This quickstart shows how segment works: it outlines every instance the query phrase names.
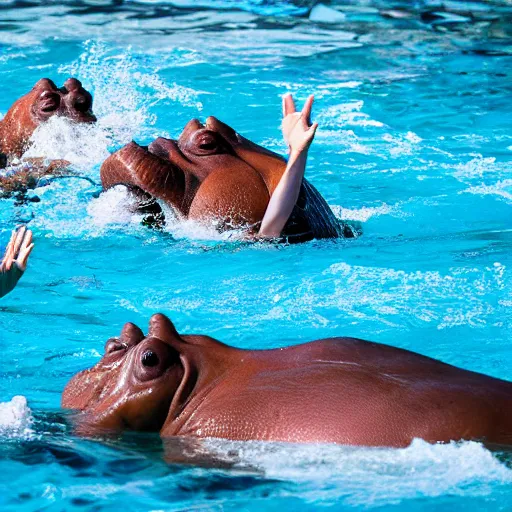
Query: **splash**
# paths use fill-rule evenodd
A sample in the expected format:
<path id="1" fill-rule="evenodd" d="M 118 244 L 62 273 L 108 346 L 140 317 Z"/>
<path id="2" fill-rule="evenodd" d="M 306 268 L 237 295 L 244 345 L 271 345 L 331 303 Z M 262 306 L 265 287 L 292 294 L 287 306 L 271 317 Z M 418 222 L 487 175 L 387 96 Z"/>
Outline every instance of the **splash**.
<path id="1" fill-rule="evenodd" d="M 324 110 L 320 111 L 315 120 L 324 128 L 329 129 L 336 129 L 342 127 L 373 127 L 380 128 L 384 126 L 383 122 L 373 119 L 363 111 L 364 101 L 358 100 L 331 106 Z"/>
<path id="2" fill-rule="evenodd" d="M 258 468 L 268 478 L 294 482 L 300 486 L 300 493 L 306 498 L 317 500 L 320 495 L 324 503 L 337 503 L 341 500 L 350 505 L 380 506 L 399 502 L 403 500 L 442 496 L 447 494 L 475 497 L 489 493 L 489 484 L 511 484 L 512 472 L 479 443 L 468 442 L 433 445 L 418 439 L 414 440 L 409 447 L 402 449 L 348 447 L 332 445 L 271 443 L 257 442 L 233 442 L 211 439 L 204 442 L 204 448 L 227 460 L 235 460 L 238 467 Z"/>
<path id="3" fill-rule="evenodd" d="M 183 238 L 191 240 L 202 241 L 234 241 L 243 239 L 246 232 L 246 229 L 231 229 L 220 233 L 216 228 L 216 224 L 213 220 L 210 224 L 180 217 L 167 205 L 161 204 L 166 220 L 165 231 L 173 235 L 173 237 L 179 239 Z"/>
<path id="4" fill-rule="evenodd" d="M 78 76 L 85 86 L 93 95 L 93 109 L 98 119 L 96 123 L 88 125 L 74 123 L 64 118 L 54 117 L 36 129 L 31 139 L 31 147 L 23 157 L 41 157 L 49 159 L 65 159 L 81 171 L 87 171 L 99 165 L 108 157 L 109 153 L 134 139 L 145 139 L 168 135 L 163 129 L 155 130 L 154 126 L 157 118 L 152 109 L 162 102 L 171 102 L 198 110 L 202 110 L 202 104 L 198 99 L 199 92 L 176 83 L 166 84 L 157 74 L 156 68 L 149 67 L 141 71 L 141 65 L 129 47 L 121 53 L 116 49 L 111 49 L 104 43 L 88 41 L 84 43 L 85 50 L 76 61 L 59 67 L 59 73 L 69 76 Z"/>
<path id="5" fill-rule="evenodd" d="M 97 198 L 92 200 L 87 207 L 87 212 L 93 225 L 102 228 L 116 224 L 126 225 L 131 224 L 140 224 L 142 217 L 134 213 L 136 206 L 136 198 L 123 186 L 116 186 L 104 192 Z"/>
<path id="6" fill-rule="evenodd" d="M 84 43 L 85 50 L 75 62 L 60 67 L 58 72 L 73 76 L 79 76 L 84 85 L 93 94 L 93 109 L 99 120 L 113 130 L 116 136 L 116 143 L 122 144 L 139 135 L 145 125 L 153 125 L 156 119 L 149 113 L 147 105 L 150 99 L 143 96 L 135 85 L 134 73 L 136 73 L 136 64 L 129 53 L 111 54 L 105 44 L 89 41 Z"/>
<path id="7" fill-rule="evenodd" d="M 101 125 L 113 133 L 113 145 L 122 145 L 135 138 L 148 138 L 168 135 L 160 130 L 156 133 L 153 128 L 157 119 L 151 108 L 158 104 L 171 102 L 198 110 L 202 110 L 202 104 L 198 99 L 200 92 L 175 83 L 167 84 L 158 76 L 158 67 L 147 64 L 144 68 L 130 47 L 120 53 L 118 49 L 112 49 L 104 43 L 95 41 L 88 41 L 84 43 L 85 50 L 77 61 L 59 68 L 60 73 L 78 76 L 93 95 L 94 101 L 93 107 Z"/>
<path id="8" fill-rule="evenodd" d="M 397 215 L 399 211 L 398 205 L 392 206 L 385 203 L 379 206 L 369 207 L 364 207 L 357 209 L 350 209 L 339 206 L 333 206 L 332 209 L 337 217 L 343 220 L 353 220 L 363 222 L 367 222 L 370 218 L 383 215 Z"/>
<path id="9" fill-rule="evenodd" d="M 110 228 L 126 226 L 140 226 L 143 219 L 143 215 L 136 213 L 137 199 L 123 186 L 116 186 L 102 193 L 97 199 L 93 199 L 87 207 L 87 213 L 92 225 L 102 230 Z M 164 213 L 166 222 L 163 230 L 177 239 L 185 238 L 191 240 L 216 241 L 236 239 L 242 236 L 242 231 L 231 231 L 224 233 L 219 233 L 215 228 L 214 224 L 210 225 L 183 218 L 167 205 L 163 203 L 160 204 Z"/>
<path id="10" fill-rule="evenodd" d="M 35 129 L 30 141 L 30 148 L 24 153 L 23 158 L 42 157 L 51 160 L 63 159 L 69 162 L 76 168 L 84 171 L 102 163 L 109 155 L 108 147 L 112 144 L 112 140 L 115 136 L 108 127 L 104 126 L 100 119 L 98 125 L 88 124 L 77 124 L 65 118 L 55 116 Z"/>
<path id="11" fill-rule="evenodd" d="M 34 432 L 31 427 L 33 420 L 30 408 L 28 406 L 26 398 L 23 396 L 14 396 L 10 402 L 0 402 L 0 436 L 10 438 L 28 438 L 32 437 Z"/>
<path id="12" fill-rule="evenodd" d="M 487 185 L 483 184 L 478 186 L 471 187 L 462 192 L 478 195 L 488 195 L 495 196 L 508 202 L 512 202 L 512 179 L 504 179 L 506 180 L 499 181 L 491 185 Z"/>
<path id="13" fill-rule="evenodd" d="M 487 157 L 485 158 L 478 154 L 478 156 L 465 163 L 457 164 L 455 167 L 454 177 L 462 181 L 466 181 L 478 178 L 483 178 L 485 174 L 494 173 L 496 170 L 496 157 Z"/>

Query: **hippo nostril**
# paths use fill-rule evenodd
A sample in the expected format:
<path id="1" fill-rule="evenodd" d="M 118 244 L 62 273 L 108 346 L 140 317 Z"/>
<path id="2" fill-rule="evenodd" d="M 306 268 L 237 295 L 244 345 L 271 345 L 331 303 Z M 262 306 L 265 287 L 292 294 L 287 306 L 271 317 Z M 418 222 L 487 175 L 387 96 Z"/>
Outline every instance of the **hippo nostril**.
<path id="1" fill-rule="evenodd" d="M 43 112 L 50 112 L 55 110 L 59 107 L 60 103 L 60 97 L 57 93 L 52 91 L 47 90 L 40 94 L 39 98 L 40 102 L 40 110 Z"/>
<path id="2" fill-rule="evenodd" d="M 72 105 L 77 111 L 82 112 L 86 112 L 91 109 L 92 104 L 91 100 L 87 96 L 80 94 L 76 94 L 72 99 Z"/>
<path id="3" fill-rule="evenodd" d="M 104 350 L 105 354 L 111 354 L 122 350 L 126 350 L 129 346 L 127 344 L 119 340 L 115 339 L 111 339 L 106 342 Z"/>
<path id="4" fill-rule="evenodd" d="M 68 78 L 64 83 L 64 88 L 70 91 L 78 90 L 78 89 L 82 88 L 82 85 L 80 81 L 74 78 Z"/>

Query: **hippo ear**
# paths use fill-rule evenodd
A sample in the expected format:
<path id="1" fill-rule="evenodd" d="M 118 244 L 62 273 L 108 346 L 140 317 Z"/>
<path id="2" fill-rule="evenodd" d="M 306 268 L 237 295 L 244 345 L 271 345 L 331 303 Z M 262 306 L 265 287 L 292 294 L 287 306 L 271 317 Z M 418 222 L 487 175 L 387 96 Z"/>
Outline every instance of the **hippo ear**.
<path id="1" fill-rule="evenodd" d="M 148 336 L 154 337 L 164 341 L 171 339 L 179 338 L 179 335 L 175 327 L 169 318 L 161 313 L 157 313 L 151 317 L 149 324 L 149 329 Z"/>
<path id="2" fill-rule="evenodd" d="M 140 328 L 134 324 L 129 322 L 124 325 L 119 338 L 120 341 L 129 345 L 135 345 L 144 339 L 144 335 Z"/>

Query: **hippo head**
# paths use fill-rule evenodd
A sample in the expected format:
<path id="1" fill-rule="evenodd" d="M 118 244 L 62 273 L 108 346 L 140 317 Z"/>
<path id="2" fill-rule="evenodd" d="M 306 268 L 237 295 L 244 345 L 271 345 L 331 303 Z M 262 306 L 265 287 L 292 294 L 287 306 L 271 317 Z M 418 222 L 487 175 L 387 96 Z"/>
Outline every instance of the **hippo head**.
<path id="1" fill-rule="evenodd" d="M 30 92 L 23 96 L 14 103 L 0 122 L 0 149 L 5 155 L 20 157 L 27 148 L 28 141 L 36 128 L 54 115 L 66 117 L 77 123 L 88 123 L 96 121 L 96 117 L 92 114 L 92 95 L 83 88 L 81 82 L 74 78 L 69 78 L 61 88 L 57 88 L 53 81 L 46 79 L 39 80 Z"/>
<path id="2" fill-rule="evenodd" d="M 270 195 L 278 184 L 286 165 L 285 161 L 282 157 L 251 142 L 235 132 L 232 128 L 213 117 L 209 117 L 204 124 L 195 119 L 188 122 L 178 140 L 158 138 L 146 148 L 132 142 L 110 156 L 104 163 L 101 169 L 101 177 L 104 188 L 109 188 L 121 184 L 140 190 L 170 205 L 181 215 L 193 217 L 200 207 L 194 200 L 202 184 L 208 180 L 208 184 L 201 189 L 202 202 L 209 200 L 213 203 L 226 193 L 227 186 L 232 191 L 237 188 L 252 187 L 255 192 L 252 197 L 260 199 L 262 204 L 252 208 L 260 214 L 260 209 L 264 212 Z M 222 179 L 212 177 L 222 172 Z"/>
<path id="3" fill-rule="evenodd" d="M 78 423 L 80 431 L 89 434 L 105 431 L 118 431 L 123 429 L 143 431 L 168 431 L 170 425 L 181 415 L 186 404 L 212 381 L 218 378 L 229 365 L 229 359 L 236 350 L 206 336 L 180 336 L 171 321 L 163 314 L 155 314 L 151 318 L 147 337 L 135 324 L 127 323 L 118 338 L 111 338 L 106 342 L 104 356 L 95 366 L 79 373 L 67 384 L 62 397 L 63 408 L 79 410 Z"/>

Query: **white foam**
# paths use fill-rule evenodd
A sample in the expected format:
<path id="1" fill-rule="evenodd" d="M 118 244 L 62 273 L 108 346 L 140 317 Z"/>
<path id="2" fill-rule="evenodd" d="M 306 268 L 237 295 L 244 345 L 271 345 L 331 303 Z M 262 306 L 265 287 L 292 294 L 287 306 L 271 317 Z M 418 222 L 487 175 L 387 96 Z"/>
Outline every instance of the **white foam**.
<path id="1" fill-rule="evenodd" d="M 140 71 L 140 65 L 132 55 L 130 47 L 121 53 L 109 49 L 105 44 L 88 41 L 85 45 L 85 50 L 75 62 L 59 67 L 59 73 L 69 76 L 78 76 L 85 86 L 93 95 L 93 110 L 98 119 L 96 123 L 87 125 L 72 123 L 67 118 L 52 117 L 36 129 L 31 139 L 31 146 L 24 156 L 67 160 L 80 170 L 89 171 L 103 162 L 109 154 L 109 150 L 116 149 L 134 139 L 157 136 L 152 130 L 157 117 L 150 111 L 154 105 L 163 100 L 172 101 L 201 111 L 203 105 L 197 99 L 200 92 L 174 83 L 167 85 L 151 69 L 144 73 Z M 158 134 L 164 136 L 169 134 L 160 130 Z"/>
<path id="2" fill-rule="evenodd" d="M 331 83 L 319 85 L 316 87 L 321 90 L 330 90 L 332 89 L 336 91 L 337 90 L 341 88 L 346 88 L 353 89 L 357 88 L 363 84 L 363 82 L 359 81 L 350 80 L 350 81 Z"/>
<path id="3" fill-rule="evenodd" d="M 139 224 L 141 221 L 141 216 L 133 213 L 136 206 L 136 198 L 123 186 L 116 186 L 104 192 L 97 198 L 92 200 L 87 207 L 87 212 L 93 225 L 102 228 L 115 224 Z"/>
<path id="4" fill-rule="evenodd" d="M 346 220 L 353 220 L 363 222 L 367 222 L 370 218 L 382 215 L 388 215 L 395 214 L 398 210 L 398 206 L 393 206 L 383 203 L 383 205 L 371 207 L 364 207 L 357 209 L 350 209 L 339 206 L 333 206 L 332 209 L 334 214 L 339 218 Z"/>
<path id="5" fill-rule="evenodd" d="M 51 160 L 63 159 L 71 163 L 76 169 L 89 170 L 95 165 L 101 164 L 109 155 L 108 147 L 111 142 L 108 128 L 104 126 L 101 120 L 96 124 L 76 124 L 66 118 L 53 116 L 46 122 L 37 127 L 31 138 L 31 145 L 22 158 L 41 157 Z"/>
<path id="6" fill-rule="evenodd" d="M 11 438 L 25 438 L 30 437 L 34 434 L 31 426 L 33 422 L 33 418 L 25 396 L 15 396 L 8 402 L 0 402 L 0 436 Z"/>
<path id="7" fill-rule="evenodd" d="M 506 180 L 499 181 L 494 184 L 488 185 L 483 184 L 481 185 L 470 187 L 462 192 L 477 195 L 493 195 L 498 197 L 504 199 L 509 202 L 512 202 L 512 179 L 504 179 Z"/>
<path id="8" fill-rule="evenodd" d="M 257 442 L 231 442 L 211 439 L 205 442 L 204 448 L 227 460 L 238 460 L 237 466 L 258 468 L 266 477 L 282 480 L 290 480 L 300 484 L 300 491 L 303 498 L 309 495 L 316 500 L 321 496 L 324 503 L 337 503 L 341 500 L 353 505 L 380 506 L 408 499 L 446 495 L 475 496 L 484 495 L 489 492 L 489 484 L 511 484 L 512 472 L 479 443 L 469 442 L 434 445 L 415 439 L 409 447 L 402 449 L 347 447 L 333 445 L 269 443 Z"/>
<path id="9" fill-rule="evenodd" d="M 331 106 L 319 112 L 315 117 L 315 119 L 323 129 L 318 132 L 321 134 L 322 130 L 329 130 L 350 127 L 373 127 L 380 128 L 384 126 L 383 122 L 373 119 L 363 111 L 364 101 L 358 100 Z"/>
<path id="10" fill-rule="evenodd" d="M 487 157 L 485 158 L 479 155 L 466 163 L 456 165 L 454 176 L 461 181 L 465 181 L 477 178 L 483 178 L 485 174 L 495 172 L 496 157 Z"/>
<path id="11" fill-rule="evenodd" d="M 54 116 L 37 128 L 32 136 L 30 149 L 25 153 L 24 157 L 41 157 L 51 159 L 65 159 L 81 170 L 89 170 L 101 164 L 109 154 L 109 149 L 115 149 L 139 137 L 153 136 L 152 127 L 156 120 L 156 116 L 150 112 L 150 108 L 160 101 L 169 100 L 200 110 L 203 104 L 197 100 L 198 92 L 175 83 L 167 86 L 154 72 L 142 73 L 129 48 L 121 54 L 110 51 L 104 44 L 89 41 L 85 43 L 85 50 L 75 62 L 60 67 L 58 72 L 70 76 L 79 76 L 84 86 L 94 95 L 93 108 L 98 123 L 88 125 L 72 123 L 67 119 Z M 167 135 L 164 131 L 158 135 Z"/>
<path id="12" fill-rule="evenodd" d="M 172 209 L 165 205 L 161 205 L 165 215 L 166 223 L 164 229 L 178 239 L 183 238 L 194 240 L 213 241 L 219 241 L 238 240 L 243 239 L 245 233 L 245 229 L 232 229 L 222 232 L 218 232 L 216 222 L 212 220 L 210 223 L 200 222 L 194 220 L 182 218 L 175 213 Z"/>
<path id="13" fill-rule="evenodd" d="M 387 133 L 382 136 L 383 140 L 390 144 L 389 148 L 389 152 L 390 156 L 396 157 L 400 157 L 404 155 L 409 155 L 413 154 L 416 150 L 415 146 L 423 140 L 419 136 L 412 132 L 407 132 L 405 135 L 401 134 L 397 136 L 392 135 Z"/>
<path id="14" fill-rule="evenodd" d="M 156 116 L 150 112 L 152 107 L 162 101 L 171 101 L 198 110 L 202 110 L 202 103 L 197 99 L 202 92 L 174 83 L 168 85 L 156 74 L 157 69 L 151 68 L 141 71 L 141 64 L 134 58 L 130 46 L 121 53 L 111 49 L 101 42 L 86 41 L 85 50 L 77 61 L 59 68 L 59 72 L 79 77 L 94 96 L 93 109 L 104 127 L 112 132 L 113 143 L 118 146 L 140 137 L 151 137 L 157 135 L 152 128 L 156 121 Z M 160 130 L 158 135 L 167 136 Z"/>
<path id="15" fill-rule="evenodd" d="M 90 228 L 88 234 L 92 236 L 98 236 L 107 229 L 125 226 L 140 226 L 143 216 L 135 212 L 137 204 L 136 198 L 123 186 L 118 186 L 105 191 L 97 198 L 92 200 L 87 206 L 87 213 L 90 224 L 97 229 Z M 160 203 L 165 216 L 165 224 L 163 229 L 177 239 L 185 239 L 201 241 L 222 241 L 243 239 L 246 231 L 242 229 L 229 230 L 221 233 L 216 229 L 216 225 L 213 221 L 209 224 L 186 219 L 178 215 L 175 210 L 164 204 Z"/>

